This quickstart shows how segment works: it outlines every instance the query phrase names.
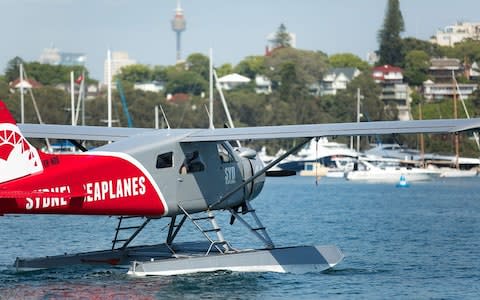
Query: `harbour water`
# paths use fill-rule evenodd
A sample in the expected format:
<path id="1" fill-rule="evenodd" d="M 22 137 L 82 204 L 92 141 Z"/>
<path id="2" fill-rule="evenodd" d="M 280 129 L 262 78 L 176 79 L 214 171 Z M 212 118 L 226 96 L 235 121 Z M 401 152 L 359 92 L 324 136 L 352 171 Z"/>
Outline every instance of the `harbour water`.
<path id="1" fill-rule="evenodd" d="M 338 179 L 321 179 L 316 186 L 314 179 L 305 177 L 269 178 L 262 194 L 252 203 L 277 246 L 309 244 L 314 245 L 335 244 L 345 253 L 345 260 L 329 272 L 297 274 L 219 272 L 165 277 L 131 278 L 126 275 L 126 269 L 101 267 L 70 267 L 16 274 L 9 268 L 17 256 L 30 257 L 110 248 L 116 219 L 105 217 L 46 216 L 0 216 L 0 299 L 185 299 L 211 298 L 216 299 L 319 299 L 323 298 L 372 299 L 418 299 L 443 298 L 479 299 L 480 288 L 480 178 L 438 180 L 430 182 L 411 184 L 409 188 L 398 188 L 390 184 L 365 184 L 348 182 Z M 151 225 L 148 231 L 139 236 L 139 242 L 161 242 L 152 238 L 164 235 L 166 222 L 160 220 Z M 250 246 L 251 237 L 242 240 L 242 233 L 225 226 L 225 235 L 230 238 L 235 246 Z M 194 235 L 193 229 L 187 227 L 181 239 L 188 240 Z M 225 224 L 229 218 L 226 214 L 220 216 L 220 221 Z"/>

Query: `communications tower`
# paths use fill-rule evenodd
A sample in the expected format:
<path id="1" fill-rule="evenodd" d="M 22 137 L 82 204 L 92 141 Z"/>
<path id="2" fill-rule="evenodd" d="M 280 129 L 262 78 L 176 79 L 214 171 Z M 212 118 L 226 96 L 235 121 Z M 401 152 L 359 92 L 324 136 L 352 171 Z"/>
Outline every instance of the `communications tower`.
<path id="1" fill-rule="evenodd" d="M 176 59 L 177 63 L 181 61 L 181 34 L 186 28 L 186 22 L 183 13 L 183 11 L 180 5 L 180 0 L 177 0 L 177 7 L 175 11 L 175 15 L 171 22 L 172 28 L 172 29 L 176 34 Z"/>

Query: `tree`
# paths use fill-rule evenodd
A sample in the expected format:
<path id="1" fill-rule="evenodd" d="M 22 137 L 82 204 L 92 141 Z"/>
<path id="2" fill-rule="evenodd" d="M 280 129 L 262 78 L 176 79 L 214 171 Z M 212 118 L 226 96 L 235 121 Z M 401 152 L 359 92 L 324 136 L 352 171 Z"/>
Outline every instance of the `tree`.
<path id="1" fill-rule="evenodd" d="M 277 30 L 273 42 L 273 47 L 276 48 L 280 48 L 291 47 L 291 39 L 290 34 L 286 31 L 286 26 L 282 23 Z"/>
<path id="2" fill-rule="evenodd" d="M 337 68 L 349 67 L 350 68 L 357 68 L 361 71 L 365 71 L 369 69 L 369 66 L 367 62 L 362 60 L 357 56 L 353 54 L 349 53 L 341 53 L 339 54 L 335 54 L 330 56 L 329 59 L 329 63 L 332 67 Z"/>
<path id="3" fill-rule="evenodd" d="M 10 82 L 15 80 L 20 77 L 19 76 L 19 72 L 20 74 L 19 68 L 20 64 L 25 64 L 25 61 L 21 58 L 17 56 L 16 56 L 7 63 L 7 67 L 5 71 L 5 75 L 7 82 Z"/>
<path id="4" fill-rule="evenodd" d="M 162 82 L 167 80 L 167 68 L 163 66 L 154 66 L 152 72 L 152 78 L 154 81 L 158 81 Z"/>
<path id="5" fill-rule="evenodd" d="M 186 60 L 186 66 L 188 70 L 196 73 L 202 76 L 205 80 L 209 81 L 209 66 L 210 62 L 208 57 L 200 53 L 194 53 L 190 55 L 189 55 Z"/>
<path id="6" fill-rule="evenodd" d="M 140 64 L 136 64 L 127 66 L 121 68 L 121 73 L 118 75 L 121 80 L 124 80 L 131 83 L 148 82 L 149 82 L 153 80 L 153 75 L 152 71 L 148 66 Z"/>
<path id="7" fill-rule="evenodd" d="M 434 57 L 439 57 L 443 56 L 441 47 L 437 44 L 431 43 L 431 42 L 418 39 L 411 37 L 407 37 L 402 40 L 402 48 L 404 55 L 408 54 L 411 51 L 415 50 L 419 50 L 423 51 L 429 55 L 427 56 Z M 403 65 L 398 65 L 401 67 L 406 67 Z"/>
<path id="8" fill-rule="evenodd" d="M 263 56 L 247 56 L 235 66 L 234 71 L 235 72 L 248 77 L 253 80 L 258 74 L 264 74 L 266 69 L 265 64 L 265 57 Z"/>
<path id="9" fill-rule="evenodd" d="M 221 65 L 222 66 L 216 68 L 217 76 L 220 77 L 230 74 L 233 72 L 233 68 L 231 64 L 229 63 L 228 63 Z"/>
<path id="10" fill-rule="evenodd" d="M 443 56 L 449 57 L 456 58 L 462 61 L 467 60 L 467 63 L 471 63 L 476 61 L 480 61 L 480 41 L 468 39 L 454 45 L 454 47 L 441 47 Z"/>
<path id="11" fill-rule="evenodd" d="M 207 81 L 199 74 L 195 72 L 190 71 L 170 72 L 168 76 L 168 81 L 165 89 L 167 93 L 175 94 L 176 93 L 186 93 L 190 94 L 199 95 L 206 90 L 207 85 Z"/>
<path id="12" fill-rule="evenodd" d="M 388 0 L 388 3 L 386 13 L 384 20 L 383 27 L 379 31 L 377 38 L 379 43 L 379 48 L 378 53 L 380 57 L 379 64 L 383 65 L 387 64 L 397 66 L 401 66 L 403 62 L 402 49 L 402 40 L 399 34 L 404 31 L 404 21 L 399 6 L 399 0 Z"/>
<path id="13" fill-rule="evenodd" d="M 285 63 L 289 62 L 294 63 L 297 79 L 307 85 L 317 82 L 322 79 L 323 75 L 328 68 L 328 57 L 324 53 L 297 49 L 293 48 L 282 48 L 274 51 L 271 56 L 267 57 L 265 63 L 266 74 L 272 81 L 281 82 L 281 73 L 280 75 L 281 68 Z"/>
<path id="14" fill-rule="evenodd" d="M 415 86 L 419 86 L 423 84 L 423 83 L 427 78 L 428 71 L 430 64 L 430 59 L 429 55 L 425 52 L 421 50 L 413 50 L 408 52 L 405 58 L 405 63 L 404 74 L 406 82 L 410 84 Z"/>
<path id="15" fill-rule="evenodd" d="M 357 89 L 360 88 L 360 92 L 363 97 L 361 101 L 361 112 L 365 119 L 363 120 L 371 121 L 384 120 L 386 116 L 384 109 L 384 103 L 379 98 L 381 91 L 380 86 L 374 82 L 370 72 L 363 72 L 349 83 L 346 90 L 340 90 L 336 96 L 336 104 L 333 108 L 332 114 L 333 113 L 337 122 L 352 122 L 356 120 Z"/>

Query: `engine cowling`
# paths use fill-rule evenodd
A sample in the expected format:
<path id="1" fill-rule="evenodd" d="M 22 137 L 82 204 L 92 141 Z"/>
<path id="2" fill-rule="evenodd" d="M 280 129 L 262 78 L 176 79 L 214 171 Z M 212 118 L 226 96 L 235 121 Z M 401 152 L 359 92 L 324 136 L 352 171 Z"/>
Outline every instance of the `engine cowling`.
<path id="1" fill-rule="evenodd" d="M 241 159 L 241 170 L 243 178 L 245 181 L 252 177 L 257 172 L 264 168 L 264 163 L 259 157 L 255 150 L 249 148 L 245 148 L 237 148 L 236 150 Z M 263 188 L 265 180 L 265 173 L 255 178 L 252 183 L 247 184 L 244 188 L 244 192 L 245 200 L 249 201 L 255 198 L 260 193 Z"/>

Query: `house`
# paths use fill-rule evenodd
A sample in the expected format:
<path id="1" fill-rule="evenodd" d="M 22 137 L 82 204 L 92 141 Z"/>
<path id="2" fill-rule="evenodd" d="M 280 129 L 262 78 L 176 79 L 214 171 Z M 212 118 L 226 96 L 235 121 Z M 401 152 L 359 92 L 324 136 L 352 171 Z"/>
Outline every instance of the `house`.
<path id="1" fill-rule="evenodd" d="M 395 104 L 398 110 L 398 120 L 410 120 L 409 105 L 411 100 L 409 96 L 409 85 L 403 82 L 403 71 L 401 68 L 389 65 L 374 67 L 372 75 L 375 82 L 381 85 L 382 89 L 382 93 L 379 98 L 384 102 L 385 105 L 391 104 Z"/>
<path id="2" fill-rule="evenodd" d="M 319 92 L 321 96 L 328 95 L 336 95 L 337 90 L 343 90 L 347 88 L 347 84 L 356 77 L 362 73 L 356 68 L 333 68 L 326 73 L 323 77 L 320 85 Z"/>
<path id="3" fill-rule="evenodd" d="M 435 43 L 441 46 L 448 46 L 453 47 L 457 43 L 461 42 L 466 39 L 480 40 L 480 23 L 459 22 L 455 24 L 447 26 L 442 30 L 438 30 L 436 34 L 431 38 L 430 42 Z"/>
<path id="4" fill-rule="evenodd" d="M 261 75 L 256 75 L 255 80 L 255 92 L 258 94 L 267 94 L 267 95 L 272 93 L 272 83 L 270 79 L 265 76 Z"/>
<path id="5" fill-rule="evenodd" d="M 42 87 L 42 84 L 33 79 L 23 79 L 23 81 L 22 82 L 19 78 L 9 83 L 10 88 L 13 89 L 21 89 L 19 88 L 28 89 L 33 89 L 37 88 Z"/>
<path id="6" fill-rule="evenodd" d="M 232 73 L 219 78 L 218 82 L 221 88 L 225 90 L 230 90 L 237 87 L 248 83 L 251 81 L 250 78 L 241 75 L 236 73 Z"/>
<path id="7" fill-rule="evenodd" d="M 454 95 L 466 99 L 478 88 L 478 84 L 468 83 L 456 83 L 458 77 L 464 76 L 464 75 L 470 79 L 478 78 L 479 72 L 478 65 L 475 63 L 470 66 L 463 66 L 460 60 L 455 58 L 447 58 L 432 58 L 430 62 L 429 73 L 430 80 L 425 81 L 423 84 L 423 95 L 427 101 L 437 101 L 445 99 L 453 99 Z"/>
<path id="8" fill-rule="evenodd" d="M 423 83 L 423 94 L 426 100 L 431 102 L 446 99 L 453 99 L 455 94 L 458 98 L 466 99 L 478 88 L 478 84 L 470 84 L 458 83 L 458 87 L 453 81 L 449 83 L 436 83 L 431 80 L 428 80 Z"/>
<path id="9" fill-rule="evenodd" d="M 151 82 L 139 83 L 135 83 L 134 85 L 134 89 L 136 90 L 140 90 L 148 92 L 153 92 L 158 93 L 164 90 L 165 86 L 165 82 L 153 81 Z"/>
<path id="10" fill-rule="evenodd" d="M 462 65 L 459 59 L 453 58 L 443 58 L 432 58 L 430 61 L 429 74 L 434 82 L 441 83 L 452 82 L 453 76 L 457 78 L 465 73 Z"/>
<path id="11" fill-rule="evenodd" d="M 469 65 L 467 69 L 466 67 L 466 76 L 467 76 L 469 80 L 478 80 L 480 77 L 480 67 L 479 67 L 477 62 L 473 62 L 473 64 Z"/>

